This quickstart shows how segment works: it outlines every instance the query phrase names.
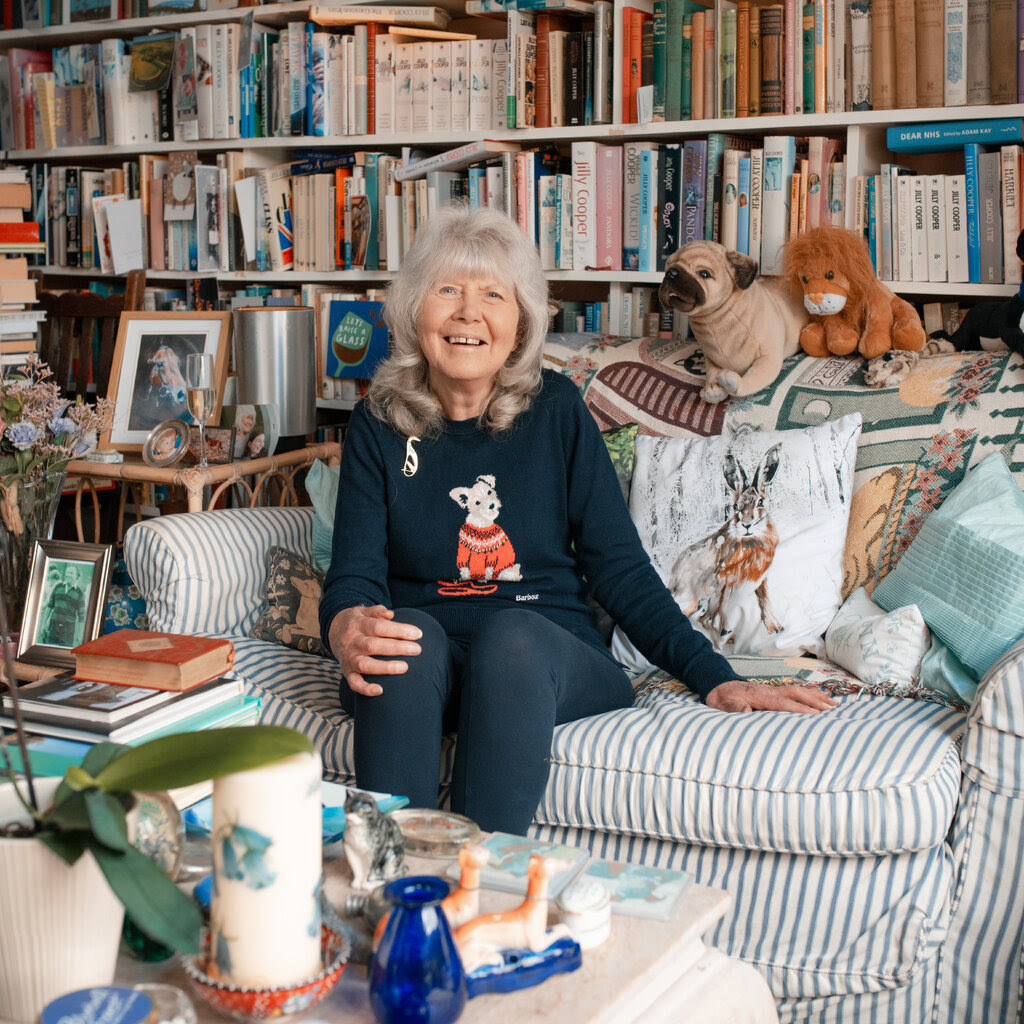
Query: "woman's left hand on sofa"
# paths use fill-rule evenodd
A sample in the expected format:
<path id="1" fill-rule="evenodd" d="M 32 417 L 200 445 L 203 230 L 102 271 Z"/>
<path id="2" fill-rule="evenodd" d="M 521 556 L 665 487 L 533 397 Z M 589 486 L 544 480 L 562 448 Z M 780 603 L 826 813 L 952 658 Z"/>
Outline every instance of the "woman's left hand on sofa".
<path id="1" fill-rule="evenodd" d="M 780 686 L 737 680 L 730 680 L 716 686 L 706 697 L 706 706 L 729 712 L 745 712 L 757 710 L 768 710 L 804 713 L 814 713 L 834 707 L 836 702 L 823 691 L 815 687 L 793 684 Z"/>

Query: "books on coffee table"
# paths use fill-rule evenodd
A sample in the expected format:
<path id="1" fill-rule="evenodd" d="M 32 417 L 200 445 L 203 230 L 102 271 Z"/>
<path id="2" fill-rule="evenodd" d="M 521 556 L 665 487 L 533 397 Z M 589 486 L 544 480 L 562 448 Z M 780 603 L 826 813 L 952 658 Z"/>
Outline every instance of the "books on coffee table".
<path id="1" fill-rule="evenodd" d="M 67 673 L 22 686 L 18 693 L 23 722 L 27 731 L 95 743 L 104 740 L 127 743 L 150 737 L 160 728 L 178 723 L 216 707 L 243 692 L 243 681 L 233 675 L 225 675 L 186 691 L 164 691 L 77 679 Z M 3 700 L 0 724 L 13 725 L 11 699 L 7 695 Z"/>
<path id="2" fill-rule="evenodd" d="M 177 691 L 184 690 L 222 675 L 232 667 L 235 653 L 232 641 L 225 639 L 138 630 L 125 628 L 106 634 L 71 649 L 76 658 L 74 676 L 79 679 Z"/>
<path id="3" fill-rule="evenodd" d="M 480 886 L 501 891 L 526 894 L 528 886 L 528 870 L 530 855 L 537 854 L 563 860 L 566 866 L 551 877 L 548 888 L 550 898 L 554 899 L 576 876 L 590 857 L 586 849 L 541 841 L 496 831 L 476 844 L 487 849 L 489 856 L 488 862 L 480 871 Z M 455 863 L 448 868 L 449 877 L 458 879 L 460 872 L 459 864 Z"/>

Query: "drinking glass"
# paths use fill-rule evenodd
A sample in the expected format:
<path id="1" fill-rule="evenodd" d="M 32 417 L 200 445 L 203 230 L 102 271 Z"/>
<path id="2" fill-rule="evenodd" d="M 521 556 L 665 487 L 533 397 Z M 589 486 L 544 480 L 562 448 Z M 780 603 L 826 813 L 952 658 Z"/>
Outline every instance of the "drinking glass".
<path id="1" fill-rule="evenodd" d="M 199 468 L 208 467 L 205 444 L 205 429 L 213 407 L 215 393 L 213 371 L 213 358 L 211 354 L 203 353 L 193 353 L 186 356 L 185 376 L 188 410 L 199 426 L 199 441 L 200 451 Z"/>

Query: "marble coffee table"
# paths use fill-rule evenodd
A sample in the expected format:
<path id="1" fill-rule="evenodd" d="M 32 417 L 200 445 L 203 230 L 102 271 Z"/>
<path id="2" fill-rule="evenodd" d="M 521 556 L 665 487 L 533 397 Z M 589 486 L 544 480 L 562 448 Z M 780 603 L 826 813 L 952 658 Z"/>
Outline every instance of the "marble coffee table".
<path id="1" fill-rule="evenodd" d="M 675 919 L 664 922 L 614 914 L 610 938 L 597 948 L 585 951 L 579 971 L 553 976 L 536 987 L 512 993 L 481 995 L 469 1001 L 460 1019 L 468 1024 L 507 1024 L 511 1021 L 586 1024 L 626 1024 L 642 1020 L 646 1024 L 685 1020 L 690 1024 L 774 1024 L 778 1020 L 774 1000 L 764 979 L 750 967 L 706 945 L 703 938 L 728 911 L 732 898 L 723 890 L 694 885 L 687 891 Z M 351 963 L 330 995 L 297 1019 L 344 1024 L 375 1024 L 369 1004 L 366 967 Z M 119 964 L 116 983 L 161 982 L 175 984 L 191 994 L 186 976 L 175 960 L 148 965 L 123 957 Z M 348 866 L 342 854 L 325 859 L 326 894 L 333 906 L 341 908 L 348 891 Z M 481 912 L 491 912 L 517 905 L 522 897 L 483 889 L 481 896 Z M 451 860 L 409 857 L 410 873 L 444 875 Z M 201 1024 L 225 1020 L 193 996 Z"/>

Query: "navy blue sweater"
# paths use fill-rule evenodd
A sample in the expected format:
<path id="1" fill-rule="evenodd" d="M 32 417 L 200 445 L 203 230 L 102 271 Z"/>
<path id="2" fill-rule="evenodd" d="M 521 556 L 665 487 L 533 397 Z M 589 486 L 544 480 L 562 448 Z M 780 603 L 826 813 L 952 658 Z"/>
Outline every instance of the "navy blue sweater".
<path id="1" fill-rule="evenodd" d="M 412 443 L 417 471 L 406 476 L 407 440 L 359 404 L 352 415 L 344 446 L 331 562 L 319 610 L 323 641 L 337 612 L 352 606 L 416 607 L 432 615 L 452 638 L 465 641 L 485 616 L 504 607 L 525 607 L 544 615 L 590 644 L 607 651 L 586 600 L 587 588 L 650 661 L 670 672 L 703 697 L 716 685 L 738 676 L 700 633 L 694 631 L 649 561 L 632 522 L 600 433 L 573 382 L 546 370 L 542 390 L 508 433 L 495 437 L 479 430 L 473 421 L 448 421 L 440 438 Z"/>

